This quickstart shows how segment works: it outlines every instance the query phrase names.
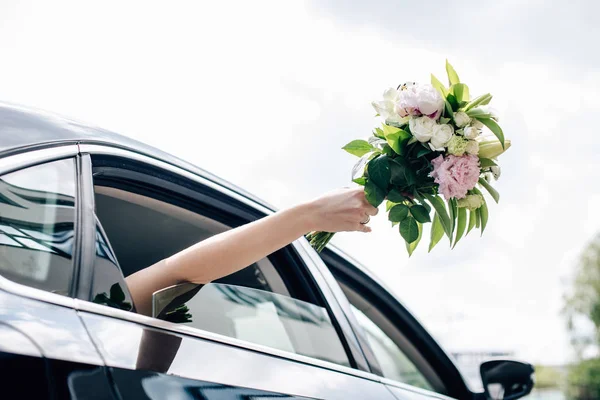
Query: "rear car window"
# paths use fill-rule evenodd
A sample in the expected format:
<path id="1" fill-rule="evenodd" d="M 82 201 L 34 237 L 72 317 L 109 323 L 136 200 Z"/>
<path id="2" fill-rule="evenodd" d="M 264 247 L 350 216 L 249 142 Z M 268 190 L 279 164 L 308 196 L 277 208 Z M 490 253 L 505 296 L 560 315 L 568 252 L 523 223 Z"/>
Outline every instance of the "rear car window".
<path id="1" fill-rule="evenodd" d="M 65 159 L 35 166 L 0 176 L 0 275 L 17 283 L 63 295 L 69 295 L 73 272 L 73 252 L 75 217 L 75 195 L 76 191 L 74 159 Z"/>

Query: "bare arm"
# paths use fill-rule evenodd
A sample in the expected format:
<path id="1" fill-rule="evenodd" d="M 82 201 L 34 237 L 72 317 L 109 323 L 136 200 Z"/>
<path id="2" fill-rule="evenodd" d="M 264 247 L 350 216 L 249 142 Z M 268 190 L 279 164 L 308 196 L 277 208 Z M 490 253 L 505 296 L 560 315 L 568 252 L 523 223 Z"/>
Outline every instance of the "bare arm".
<path id="1" fill-rule="evenodd" d="M 204 240 L 172 256 L 125 278 L 139 313 L 147 315 L 151 314 L 151 295 L 158 290 L 182 282 L 206 283 L 235 272 L 261 259 L 311 231 L 337 232 L 342 231 L 371 231 L 368 226 L 361 224 L 368 216 L 377 214 L 377 209 L 368 204 L 362 189 L 343 189 L 326 195 L 310 202 L 277 212 L 269 216 Z"/>

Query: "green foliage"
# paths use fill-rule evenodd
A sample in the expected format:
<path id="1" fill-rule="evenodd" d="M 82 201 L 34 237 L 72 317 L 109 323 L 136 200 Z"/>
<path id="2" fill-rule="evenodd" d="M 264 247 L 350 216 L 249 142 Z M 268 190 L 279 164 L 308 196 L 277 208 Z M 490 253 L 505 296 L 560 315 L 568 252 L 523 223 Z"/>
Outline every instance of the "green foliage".
<path id="1" fill-rule="evenodd" d="M 433 220 L 431 231 L 430 239 L 430 243 L 428 251 L 429 253 L 434 248 L 444 235 L 444 229 L 441 223 L 439 215 L 436 213 Z"/>
<path id="2" fill-rule="evenodd" d="M 559 388 L 562 384 L 565 377 L 563 372 L 556 368 L 551 366 L 537 365 L 535 367 L 535 389 L 546 389 Z"/>
<path id="3" fill-rule="evenodd" d="M 495 166 L 497 166 L 497 163 L 493 160 L 486 158 L 481 158 L 479 159 L 480 163 L 480 167 L 483 168 L 485 168 Z"/>
<path id="4" fill-rule="evenodd" d="M 367 168 L 369 181 L 371 181 L 375 184 L 380 188 L 385 190 L 388 187 L 391 175 L 390 172 L 390 168 L 387 155 L 382 155 L 372 160 L 367 164 Z"/>
<path id="5" fill-rule="evenodd" d="M 386 194 L 385 191 L 371 181 L 371 180 L 367 180 L 365 187 L 365 195 L 368 202 L 375 207 L 378 207 L 385 199 Z"/>
<path id="6" fill-rule="evenodd" d="M 479 184 L 481 184 L 489 193 L 495 201 L 498 204 L 499 200 L 500 195 L 485 179 L 481 178 L 479 180 Z"/>
<path id="7" fill-rule="evenodd" d="M 454 248 L 459 241 L 462 237 L 465 232 L 467 221 L 467 210 L 464 208 L 458 208 L 457 212 L 459 213 L 457 215 L 456 234 L 452 248 Z"/>
<path id="8" fill-rule="evenodd" d="M 411 216 L 408 216 L 400 222 L 400 228 L 399 228 L 401 236 L 404 238 L 407 243 L 411 243 L 415 242 L 418 238 L 419 234 L 419 230 L 417 221 Z"/>
<path id="9" fill-rule="evenodd" d="M 364 140 L 354 140 L 349 143 L 345 145 L 342 149 L 353 155 L 360 157 L 374 150 L 373 146 Z"/>
<path id="10" fill-rule="evenodd" d="M 449 82 L 449 86 L 455 85 L 460 83 L 460 79 L 459 79 L 458 75 L 451 64 L 446 59 L 446 69 L 448 77 Z"/>
<path id="11" fill-rule="evenodd" d="M 600 399 L 600 358 L 595 358 L 582 361 L 572 366 L 569 371 L 567 377 L 566 397 L 570 400 L 585 400 Z"/>
<path id="12" fill-rule="evenodd" d="M 418 245 L 422 237 L 423 230 L 423 226 L 421 223 L 417 222 L 418 230 L 418 235 L 417 239 L 413 242 L 411 243 L 405 242 L 405 243 L 409 257 L 413 255 L 412 254 Z"/>
<path id="13" fill-rule="evenodd" d="M 428 210 L 423 206 L 421 205 L 415 205 L 410 208 L 410 213 L 418 222 L 422 223 L 426 223 L 431 222 L 431 221 Z"/>
<path id="14" fill-rule="evenodd" d="M 496 121 L 490 118 L 487 118 L 477 117 L 477 119 L 491 130 L 493 134 L 497 137 L 501 144 L 503 149 L 505 148 L 505 140 L 503 132 L 501 128 Z"/>
<path id="15" fill-rule="evenodd" d="M 388 215 L 388 219 L 392 222 L 400 222 L 409 216 L 409 207 L 403 204 L 398 204 L 391 208 Z"/>

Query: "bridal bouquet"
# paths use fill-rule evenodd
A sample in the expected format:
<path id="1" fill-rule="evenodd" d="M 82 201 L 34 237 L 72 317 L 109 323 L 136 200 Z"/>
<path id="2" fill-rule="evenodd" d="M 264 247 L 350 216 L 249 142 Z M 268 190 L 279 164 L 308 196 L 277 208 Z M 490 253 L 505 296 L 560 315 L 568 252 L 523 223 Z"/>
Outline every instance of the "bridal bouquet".
<path id="1" fill-rule="evenodd" d="M 410 256 L 421 239 L 424 224 L 432 223 L 429 251 L 446 235 L 452 247 L 474 228 L 480 228 L 482 234 L 488 221 L 488 208 L 481 189 L 485 189 L 495 201 L 499 202 L 499 194 L 490 183 L 501 175 L 497 157 L 510 147 L 510 141 L 505 139 L 496 114 L 487 107 L 493 97 L 489 93 L 471 99 L 468 86 L 460 81 L 455 69 L 446 61 L 449 88 L 431 74 L 431 84 L 407 83 L 385 90 L 382 101 L 371 103 L 384 123 L 366 140 L 354 140 L 342 148 L 360 159 L 352 170 L 353 181 L 364 186 L 366 198 L 376 208 L 385 201 L 389 219 L 393 226 L 398 225 Z M 320 252 L 334 235 L 328 232 L 312 232 L 307 237 L 313 247 Z"/>

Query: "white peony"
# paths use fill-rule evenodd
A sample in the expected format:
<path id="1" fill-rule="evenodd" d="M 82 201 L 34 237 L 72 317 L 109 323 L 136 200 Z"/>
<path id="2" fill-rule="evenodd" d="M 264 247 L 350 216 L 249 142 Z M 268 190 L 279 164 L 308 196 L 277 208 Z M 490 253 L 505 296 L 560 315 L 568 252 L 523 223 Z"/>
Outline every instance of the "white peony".
<path id="1" fill-rule="evenodd" d="M 395 122 L 399 122 L 402 118 L 396 111 L 396 105 L 399 99 L 399 92 L 394 88 L 389 88 L 384 92 L 383 97 L 383 101 L 376 102 L 372 102 L 372 105 L 378 114 L 386 121 Z"/>
<path id="2" fill-rule="evenodd" d="M 439 118 L 441 116 L 444 106 L 444 100 L 439 93 L 433 86 L 429 85 L 419 85 L 417 92 L 417 107 L 419 111 L 423 114 L 435 119 Z"/>
<path id="3" fill-rule="evenodd" d="M 396 104 L 396 111 L 399 115 L 403 117 L 409 116 L 420 116 L 421 114 L 418 108 L 418 86 L 413 83 L 409 83 L 402 85 L 399 91 L 399 95 L 398 100 Z"/>
<path id="4" fill-rule="evenodd" d="M 478 129 L 472 126 L 467 126 L 469 127 L 464 128 L 463 134 L 465 138 L 470 139 L 475 139 L 479 136 L 479 132 L 480 133 Z"/>
<path id="5" fill-rule="evenodd" d="M 454 130 L 452 126 L 448 124 L 439 124 L 436 125 L 431 138 L 430 145 L 431 148 L 436 151 L 443 151 L 445 146 L 452 137 Z"/>
<path id="6" fill-rule="evenodd" d="M 454 121 L 459 128 L 465 127 L 467 125 L 471 122 L 471 118 L 464 112 L 459 111 L 454 114 Z"/>
<path id="7" fill-rule="evenodd" d="M 410 119 L 409 123 L 409 127 L 412 134 L 418 141 L 424 143 L 429 141 L 432 137 L 437 125 L 435 121 L 428 117 L 424 116 L 422 117 L 414 118 Z"/>
<path id="8" fill-rule="evenodd" d="M 476 155 L 478 155 L 479 149 L 479 144 L 477 141 L 473 140 L 469 140 L 469 142 L 467 143 L 465 151 L 469 154 Z"/>

